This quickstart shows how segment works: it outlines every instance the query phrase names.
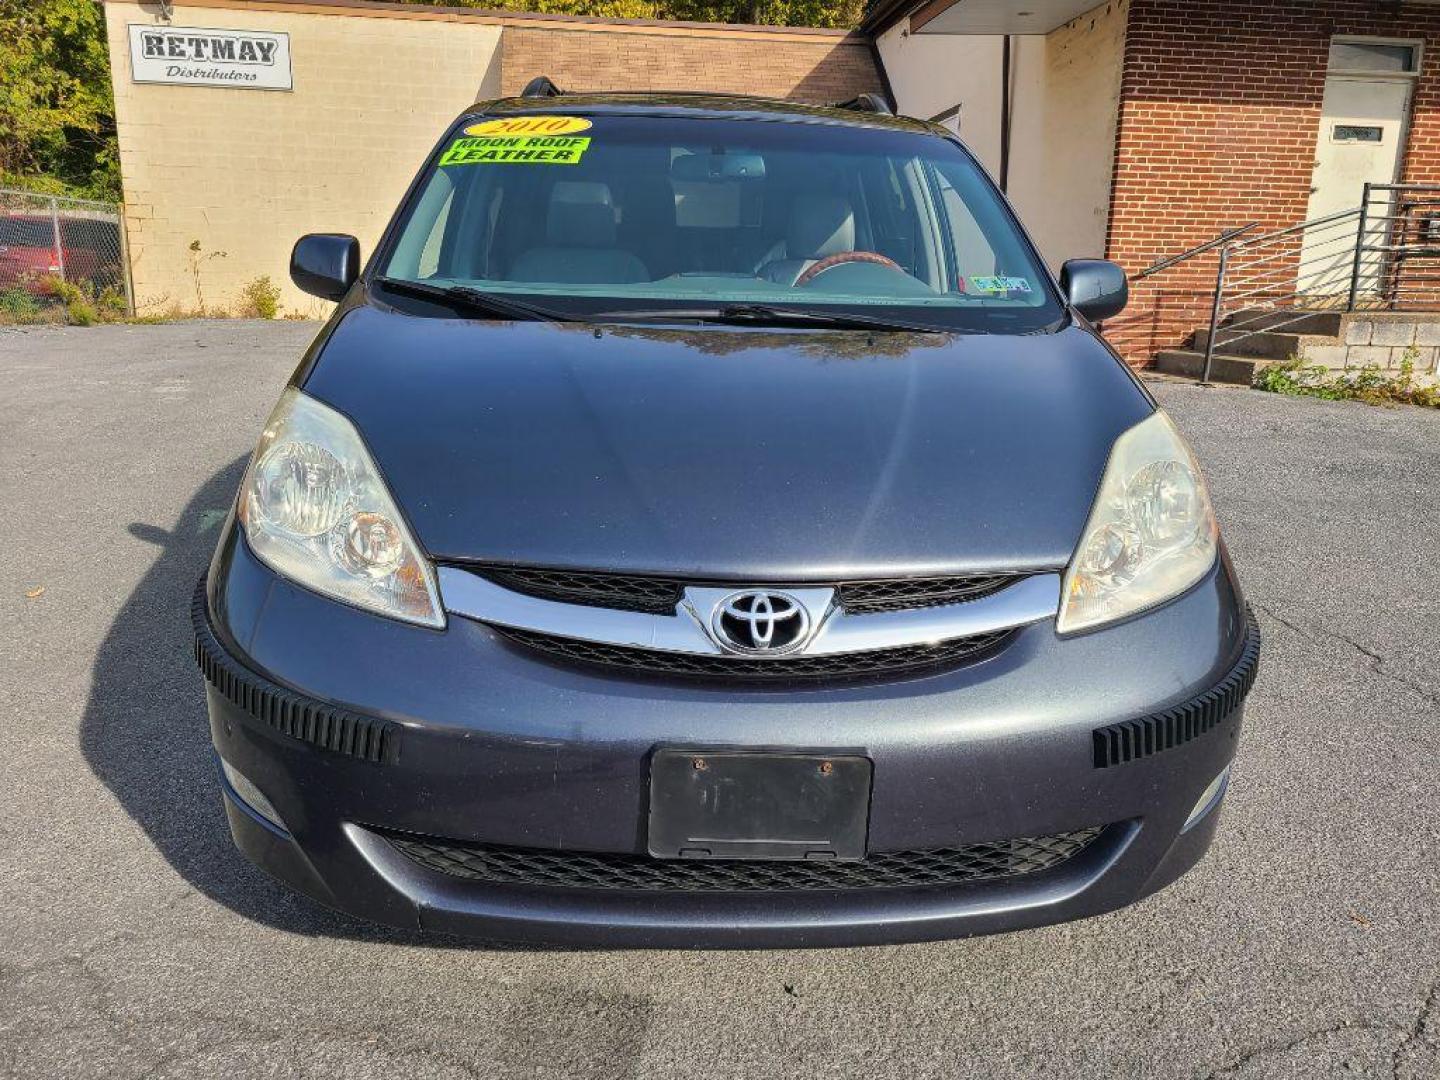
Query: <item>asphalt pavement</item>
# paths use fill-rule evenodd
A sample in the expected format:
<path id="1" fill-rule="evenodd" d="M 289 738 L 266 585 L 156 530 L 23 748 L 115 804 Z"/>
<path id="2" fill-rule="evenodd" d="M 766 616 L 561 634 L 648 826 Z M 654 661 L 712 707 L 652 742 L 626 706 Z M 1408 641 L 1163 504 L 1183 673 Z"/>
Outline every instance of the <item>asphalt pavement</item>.
<path id="1" fill-rule="evenodd" d="M 186 609 L 259 428 L 316 327 L 310 323 L 196 322 L 170 325 L 0 331 L 0 997 L 0 1077 L 375 1077 L 562 1078 L 959 1077 L 1440 1077 L 1440 413 L 1152 383 L 1206 466 L 1227 539 L 1266 637 L 1220 835 L 1206 860 L 1173 887 L 1127 910 L 1078 924 L 961 942 L 832 951 L 608 952 L 499 949 L 386 930 L 333 914 L 278 887 L 233 850 L 222 814 Z"/>

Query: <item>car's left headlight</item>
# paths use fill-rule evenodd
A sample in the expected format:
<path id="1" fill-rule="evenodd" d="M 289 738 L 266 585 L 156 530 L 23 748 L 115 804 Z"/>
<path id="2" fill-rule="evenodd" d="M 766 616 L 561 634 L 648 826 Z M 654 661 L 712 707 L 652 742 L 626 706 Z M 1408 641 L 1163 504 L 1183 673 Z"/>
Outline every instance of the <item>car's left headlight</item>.
<path id="1" fill-rule="evenodd" d="M 433 571 L 416 543 L 354 426 L 343 415 L 292 387 L 286 390 L 268 422 L 242 481 L 238 514 L 252 551 L 273 570 L 319 593 L 391 617 L 438 628 L 445 625 Z"/>
<path id="2" fill-rule="evenodd" d="M 1116 439 L 1090 518 L 1066 574 L 1057 629 L 1061 634 L 1089 629 L 1114 622 L 1167 601 L 1190 588 L 1213 567 L 1218 547 L 1218 530 L 1205 483 L 1192 452 L 1167 415 L 1158 411 Z"/>

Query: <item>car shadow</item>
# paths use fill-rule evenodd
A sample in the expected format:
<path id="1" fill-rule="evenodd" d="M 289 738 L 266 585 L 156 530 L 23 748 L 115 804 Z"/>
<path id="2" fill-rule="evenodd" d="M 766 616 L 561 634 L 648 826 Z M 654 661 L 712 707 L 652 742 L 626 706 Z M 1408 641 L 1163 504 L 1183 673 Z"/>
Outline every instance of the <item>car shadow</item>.
<path id="1" fill-rule="evenodd" d="M 214 475 L 193 495 L 171 529 L 138 522 L 128 527 L 131 535 L 157 547 L 159 556 L 125 601 L 97 652 L 91 690 L 80 727 L 80 747 L 88 764 L 168 862 L 195 889 L 246 918 L 291 933 L 453 948 L 475 948 L 531 951 L 534 947 L 471 940 L 376 925 L 335 912 L 281 885 L 243 857 L 231 842 L 213 757 L 202 681 L 196 664 L 188 610 L 196 582 L 207 566 L 246 463 L 242 456 Z"/>

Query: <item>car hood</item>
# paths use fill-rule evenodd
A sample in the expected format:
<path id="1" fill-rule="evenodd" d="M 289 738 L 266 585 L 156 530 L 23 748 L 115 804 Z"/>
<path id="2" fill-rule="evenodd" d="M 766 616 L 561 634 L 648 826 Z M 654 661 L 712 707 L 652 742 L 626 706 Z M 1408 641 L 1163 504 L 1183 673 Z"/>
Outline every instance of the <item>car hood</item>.
<path id="1" fill-rule="evenodd" d="M 304 389 L 354 420 L 424 548 L 438 561 L 476 561 L 775 581 L 1062 567 L 1078 542 L 1114 439 L 1154 408 L 1132 378 L 1090 333 L 1078 327 L 1028 337 L 712 327 L 602 326 L 426 318 L 365 304 L 341 317 L 304 379 Z"/>

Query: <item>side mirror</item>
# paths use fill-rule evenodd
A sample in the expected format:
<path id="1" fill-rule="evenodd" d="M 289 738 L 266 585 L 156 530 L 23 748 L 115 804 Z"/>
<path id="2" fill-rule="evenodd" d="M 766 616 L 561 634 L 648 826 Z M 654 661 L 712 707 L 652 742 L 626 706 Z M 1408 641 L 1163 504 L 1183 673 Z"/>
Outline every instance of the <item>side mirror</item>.
<path id="1" fill-rule="evenodd" d="M 317 233 L 302 236 L 293 247 L 290 263 L 290 275 L 293 282 L 303 291 L 326 300 L 340 301 L 358 278 L 360 270 L 360 249 L 358 240 L 352 235 Z"/>
<path id="2" fill-rule="evenodd" d="M 1125 272 L 1118 264 L 1103 260 L 1077 259 L 1065 263 L 1061 270 L 1060 279 L 1061 288 L 1071 306 L 1091 322 L 1099 322 L 1120 314 L 1127 306 L 1129 297 L 1128 280 Z"/>

